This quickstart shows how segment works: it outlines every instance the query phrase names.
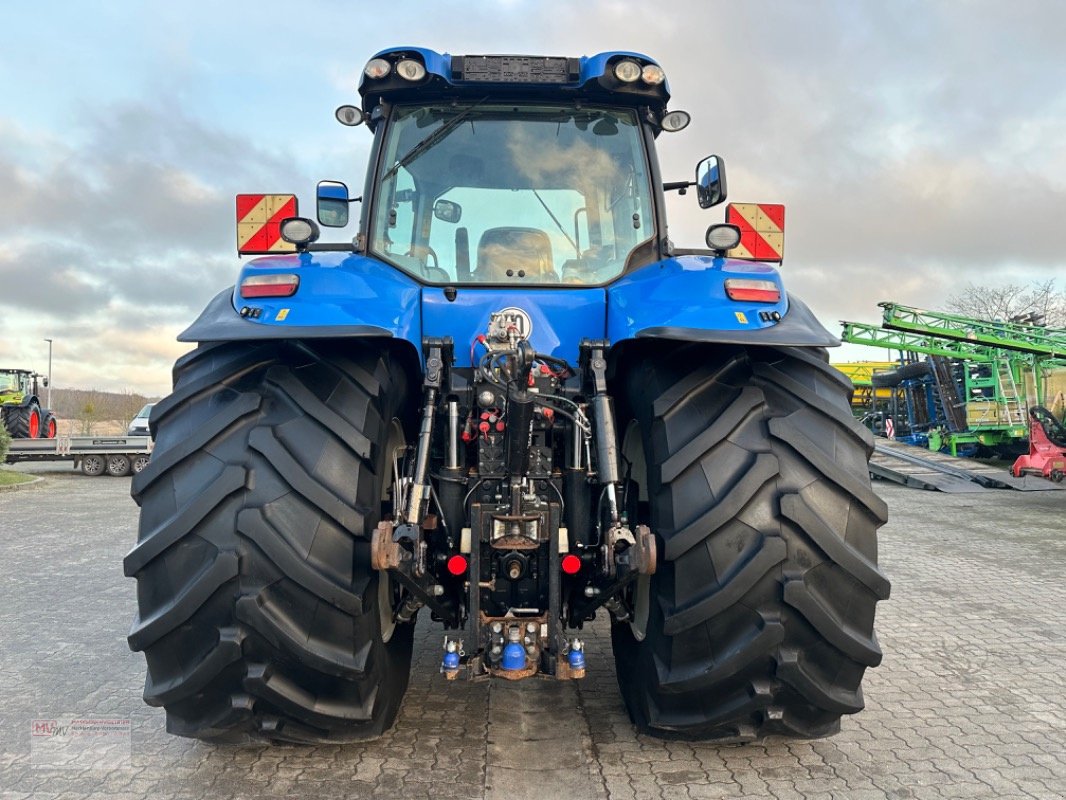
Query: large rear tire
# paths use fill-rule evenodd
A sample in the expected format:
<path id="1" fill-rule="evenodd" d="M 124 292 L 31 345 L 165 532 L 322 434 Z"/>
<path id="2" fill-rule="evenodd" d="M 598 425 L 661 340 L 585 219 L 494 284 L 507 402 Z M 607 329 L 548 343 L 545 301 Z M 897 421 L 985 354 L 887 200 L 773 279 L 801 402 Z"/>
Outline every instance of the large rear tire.
<path id="1" fill-rule="evenodd" d="M 612 639 L 621 691 L 631 717 L 641 731 L 657 736 L 742 741 L 773 735 L 813 738 L 837 732 L 841 714 L 855 713 L 864 707 L 860 683 L 866 668 L 880 663 L 881 653 L 873 628 L 876 602 L 889 596 L 889 583 L 877 566 L 876 530 L 887 518 L 886 505 L 871 490 L 867 466 L 873 438 L 850 414 L 851 383 L 826 363 L 824 350 L 720 350 L 688 345 L 628 360 L 621 390 L 631 424 L 625 449 L 646 486 L 645 516 L 660 540 L 659 570 L 634 592 L 635 620 L 613 623 Z"/>
<path id="2" fill-rule="evenodd" d="M 141 507 L 138 542 L 125 559 L 126 574 L 137 577 L 139 612 L 129 636 L 130 648 L 146 652 L 145 702 L 167 709 L 167 730 L 177 735 L 224 740 L 346 741 L 373 738 L 391 727 L 407 687 L 414 625 L 391 626 L 390 583 L 370 568 L 369 542 L 381 512 L 389 445 L 407 388 L 404 374 L 385 348 L 350 342 L 343 346 L 271 342 L 204 345 L 176 363 L 174 392 L 154 409 L 151 422 L 156 444 L 149 464 L 132 479 L 132 495 Z"/>
<path id="3" fill-rule="evenodd" d="M 38 438 L 40 433 L 42 420 L 40 407 L 37 403 L 31 401 L 27 406 L 15 408 L 9 407 L 7 411 L 7 424 L 11 438 L 18 439 Z"/>

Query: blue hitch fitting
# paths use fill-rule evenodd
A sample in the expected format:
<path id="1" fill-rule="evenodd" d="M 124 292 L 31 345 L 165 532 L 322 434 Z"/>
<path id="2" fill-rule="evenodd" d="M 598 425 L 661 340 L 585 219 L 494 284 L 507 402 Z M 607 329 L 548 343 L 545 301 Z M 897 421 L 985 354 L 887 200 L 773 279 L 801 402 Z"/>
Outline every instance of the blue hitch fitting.
<path id="1" fill-rule="evenodd" d="M 570 677 L 577 679 L 585 677 L 586 661 L 584 651 L 584 643 L 579 639 L 575 637 L 570 644 L 567 660 L 570 672 Z"/>
<path id="2" fill-rule="evenodd" d="M 462 648 L 462 642 L 446 638 L 444 646 L 445 652 L 442 660 L 441 671 L 447 680 L 455 680 L 458 676 L 460 669 L 460 660 Z"/>
<path id="3" fill-rule="evenodd" d="M 514 627 L 509 630 L 508 635 L 509 640 L 503 651 L 501 665 L 502 669 L 508 671 L 519 671 L 526 668 L 526 651 L 520 641 L 520 628 Z"/>

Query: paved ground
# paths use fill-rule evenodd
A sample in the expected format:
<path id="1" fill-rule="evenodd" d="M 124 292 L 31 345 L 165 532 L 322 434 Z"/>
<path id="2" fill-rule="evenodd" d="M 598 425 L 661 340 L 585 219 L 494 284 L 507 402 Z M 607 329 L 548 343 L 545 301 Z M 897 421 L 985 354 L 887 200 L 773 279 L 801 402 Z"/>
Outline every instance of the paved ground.
<path id="1" fill-rule="evenodd" d="M 951 496 L 879 484 L 893 517 L 882 533 L 882 562 L 894 582 L 892 599 L 882 605 L 877 622 L 886 661 L 865 680 L 867 711 L 844 720 L 842 733 L 828 740 L 723 747 L 656 740 L 634 735 L 618 697 L 605 624 L 597 624 L 589 638 L 590 677 L 582 683 L 446 684 L 437 673 L 439 633 L 427 625 L 420 626 L 411 688 L 394 731 L 365 746 L 225 748 L 167 736 L 162 713 L 142 704 L 143 656 L 128 651 L 124 638 L 133 615 L 134 583 L 121 577 L 121 557 L 133 541 L 136 509 L 128 497 L 129 479 L 92 478 L 53 469 L 37 487 L 0 494 L 0 798 L 298 798 L 383 797 L 424 798 L 807 798 L 1062 798 L 1066 793 L 1066 493 L 992 492 Z M 66 714 L 131 719 L 133 752 L 127 767 L 59 770 L 31 764 L 30 721 Z"/>

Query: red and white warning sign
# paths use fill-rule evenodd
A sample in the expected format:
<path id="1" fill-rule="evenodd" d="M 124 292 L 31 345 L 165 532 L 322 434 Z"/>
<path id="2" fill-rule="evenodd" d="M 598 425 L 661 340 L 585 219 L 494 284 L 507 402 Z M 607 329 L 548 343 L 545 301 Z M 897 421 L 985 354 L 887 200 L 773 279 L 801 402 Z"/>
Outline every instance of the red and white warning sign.
<path id="1" fill-rule="evenodd" d="M 287 218 L 297 216 L 297 200 L 294 194 L 237 194 L 236 199 L 236 209 L 238 253 L 243 254 L 263 254 L 295 252 L 296 246 L 282 239 L 280 233 L 280 223 Z"/>
<path id="2" fill-rule="evenodd" d="M 781 262 L 783 258 L 784 217 L 785 207 L 780 204 L 730 203 L 726 210 L 726 222 L 738 226 L 742 232 L 739 246 L 727 252 L 728 257 L 752 260 Z"/>

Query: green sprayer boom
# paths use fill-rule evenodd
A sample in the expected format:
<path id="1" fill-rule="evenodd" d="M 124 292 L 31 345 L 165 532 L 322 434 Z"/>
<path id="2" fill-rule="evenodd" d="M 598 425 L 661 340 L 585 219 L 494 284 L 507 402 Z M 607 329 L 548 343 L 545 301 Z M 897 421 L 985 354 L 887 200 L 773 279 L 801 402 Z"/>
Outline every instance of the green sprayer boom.
<path id="1" fill-rule="evenodd" d="M 842 321 L 843 331 L 841 338 L 847 342 L 929 355 L 983 362 L 994 361 L 995 355 L 990 348 L 962 340 L 943 339 L 939 336 L 918 334 L 895 330 L 887 330 L 876 325 L 856 322 Z"/>
<path id="2" fill-rule="evenodd" d="M 989 321 L 941 312 L 923 310 L 890 302 L 883 302 L 878 305 L 883 309 L 883 328 L 913 333 L 1032 354 L 1046 358 L 1066 358 L 1066 330 L 1012 322 Z"/>

